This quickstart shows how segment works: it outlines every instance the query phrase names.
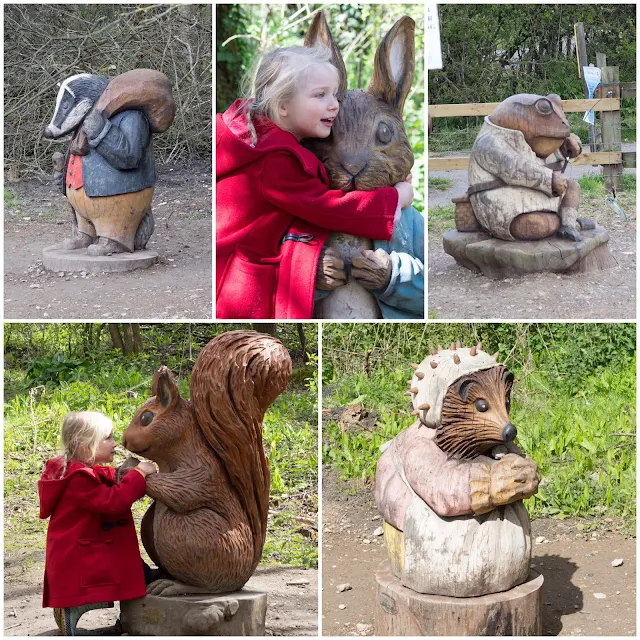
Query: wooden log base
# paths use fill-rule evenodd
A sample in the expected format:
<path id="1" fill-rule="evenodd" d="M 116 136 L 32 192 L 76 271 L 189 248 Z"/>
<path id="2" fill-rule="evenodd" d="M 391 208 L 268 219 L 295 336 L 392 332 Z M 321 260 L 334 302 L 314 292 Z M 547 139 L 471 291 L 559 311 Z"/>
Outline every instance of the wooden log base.
<path id="1" fill-rule="evenodd" d="M 419 594 L 403 586 L 391 571 L 389 561 L 385 559 L 376 572 L 375 635 L 384 636 L 542 636 L 541 614 L 543 577 L 531 569 L 527 582 L 504 592 L 469 598 L 464 598 Z"/>
<path id="2" fill-rule="evenodd" d="M 457 263 L 472 270 L 481 272 L 486 276 L 493 279 L 523 276 L 529 273 L 580 273 L 595 272 L 611 268 L 616 265 L 616 260 L 611 254 L 608 246 L 609 236 L 607 231 L 597 224 L 595 229 L 581 231 L 581 242 L 575 242 L 562 239 L 556 236 L 536 241 L 506 241 L 491 237 L 483 232 L 462 233 L 455 231 L 448 231 L 443 238 L 443 245 L 445 252 L 454 257 Z"/>

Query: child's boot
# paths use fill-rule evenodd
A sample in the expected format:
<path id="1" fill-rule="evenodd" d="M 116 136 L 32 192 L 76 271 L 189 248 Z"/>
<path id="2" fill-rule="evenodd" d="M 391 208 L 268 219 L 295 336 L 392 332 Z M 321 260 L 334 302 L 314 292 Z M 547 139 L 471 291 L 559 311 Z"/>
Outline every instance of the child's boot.
<path id="1" fill-rule="evenodd" d="M 95 603 L 87 604 L 75 607 L 65 608 L 54 608 L 54 618 L 62 636 L 73 636 L 77 635 L 77 624 L 81 616 L 85 613 L 91 610 L 105 608 L 110 608 L 114 606 L 114 602 L 104 602 L 100 603 Z"/>

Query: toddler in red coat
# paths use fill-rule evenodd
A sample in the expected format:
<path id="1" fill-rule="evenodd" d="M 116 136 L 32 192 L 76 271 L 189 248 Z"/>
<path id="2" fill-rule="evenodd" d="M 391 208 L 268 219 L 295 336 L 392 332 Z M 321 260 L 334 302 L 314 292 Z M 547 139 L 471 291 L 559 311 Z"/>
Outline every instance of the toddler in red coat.
<path id="1" fill-rule="evenodd" d="M 40 518 L 50 518 L 47 534 L 45 569 L 43 592 L 43 607 L 54 607 L 54 616 L 62 635 L 76 635 L 76 625 L 81 615 L 88 610 L 113 606 L 113 601 L 140 598 L 146 595 L 145 576 L 130 506 L 145 494 L 147 474 L 157 471 L 150 462 L 141 462 L 117 484 L 115 476 L 116 469 L 105 464 L 113 461 L 115 446 L 112 421 L 101 413 L 85 411 L 67 414 L 64 418 L 61 435 L 63 454 L 48 461 L 38 485 L 40 504 Z"/>
<path id="2" fill-rule="evenodd" d="M 337 97 L 339 86 L 338 70 L 330 63 L 331 51 L 322 48 L 290 47 L 271 51 L 263 56 L 251 81 L 248 99 L 235 101 L 225 113 L 217 116 L 216 139 L 217 152 L 216 247 L 216 315 L 220 318 L 254 318 L 307 319 L 312 317 L 316 274 L 321 251 L 330 230 L 380 240 L 390 239 L 401 210 L 413 201 L 413 190 L 408 182 L 366 191 L 331 190 L 323 163 L 299 142 L 305 138 L 328 138 L 340 107 Z"/>

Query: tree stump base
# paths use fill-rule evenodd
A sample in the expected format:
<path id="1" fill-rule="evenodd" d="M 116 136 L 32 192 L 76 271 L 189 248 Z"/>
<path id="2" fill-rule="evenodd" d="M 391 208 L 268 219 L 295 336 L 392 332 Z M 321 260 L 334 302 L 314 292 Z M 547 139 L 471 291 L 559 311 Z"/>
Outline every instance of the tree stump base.
<path id="1" fill-rule="evenodd" d="M 448 231 L 443 238 L 443 245 L 445 252 L 454 257 L 457 263 L 466 268 L 481 273 L 492 279 L 500 279 L 517 276 L 523 276 L 529 273 L 580 273 L 595 272 L 611 268 L 617 264 L 608 247 L 609 234 L 602 226 L 596 225 L 595 229 L 581 231 L 581 242 L 574 242 L 554 236 L 542 240 L 532 241 L 507 241 L 491 237 L 488 233 L 482 231 L 470 232 Z"/>
<path id="2" fill-rule="evenodd" d="M 542 636 L 541 615 L 543 576 L 531 570 L 527 582 L 504 592 L 469 598 L 459 598 L 417 593 L 403 586 L 391 571 L 389 560 L 384 560 L 376 572 L 375 636 Z"/>
<path id="3" fill-rule="evenodd" d="M 121 602 L 121 621 L 124 632 L 130 635 L 153 636 L 184 636 L 188 635 L 209 636 L 264 636 L 267 605 L 267 593 L 243 589 L 241 591 L 222 595 L 203 595 L 158 596 L 148 595 L 143 598 Z"/>
<path id="4" fill-rule="evenodd" d="M 155 264 L 158 259 L 158 253 L 150 250 L 143 250 L 130 253 L 116 253 L 106 256 L 89 256 L 86 249 L 66 250 L 60 245 L 54 245 L 43 249 L 43 264 L 46 269 L 57 272 L 63 271 L 68 272 L 107 273 L 124 272 L 147 268 Z"/>

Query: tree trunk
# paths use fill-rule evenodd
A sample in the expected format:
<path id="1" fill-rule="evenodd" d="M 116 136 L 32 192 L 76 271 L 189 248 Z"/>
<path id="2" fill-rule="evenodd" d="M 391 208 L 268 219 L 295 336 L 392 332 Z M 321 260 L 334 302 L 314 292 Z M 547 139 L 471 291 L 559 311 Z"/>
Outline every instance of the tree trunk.
<path id="1" fill-rule="evenodd" d="M 125 355 L 125 348 L 119 329 L 118 325 L 115 323 L 108 323 L 109 331 L 114 348 L 119 349 Z"/>
<path id="2" fill-rule="evenodd" d="M 140 353 L 142 350 L 142 340 L 140 331 L 140 327 L 138 323 L 131 324 L 133 336 L 133 353 Z"/>
<path id="3" fill-rule="evenodd" d="M 267 334 L 272 336 L 277 337 L 277 327 L 276 323 L 252 323 L 252 327 L 255 331 Z"/>
<path id="4" fill-rule="evenodd" d="M 305 362 L 307 357 L 306 344 L 306 337 L 304 333 L 304 327 L 302 323 L 297 323 L 297 329 L 303 355 Z"/>
<path id="5" fill-rule="evenodd" d="M 135 352 L 134 349 L 134 344 L 133 331 L 131 323 L 127 323 L 123 325 L 123 335 L 125 351 L 124 350 L 124 355 L 128 356 Z"/>

